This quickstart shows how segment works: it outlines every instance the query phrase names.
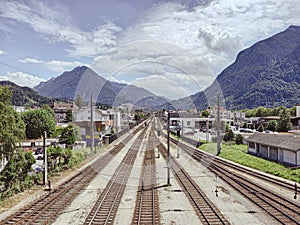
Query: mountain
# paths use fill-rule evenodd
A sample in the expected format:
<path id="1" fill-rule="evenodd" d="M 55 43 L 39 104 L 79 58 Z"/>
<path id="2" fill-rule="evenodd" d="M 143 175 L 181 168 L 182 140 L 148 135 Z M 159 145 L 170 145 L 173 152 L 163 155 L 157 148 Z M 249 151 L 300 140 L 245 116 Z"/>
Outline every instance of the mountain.
<path id="1" fill-rule="evenodd" d="M 12 82 L 8 81 L 0 81 L 0 85 L 3 86 L 8 86 L 9 90 L 11 90 L 13 95 L 12 96 L 12 105 L 16 106 L 20 106 L 39 107 L 46 104 L 51 106 L 52 105 L 54 100 L 50 98 L 44 97 L 40 95 L 35 91 L 32 89 L 28 87 L 22 87 Z"/>
<path id="2" fill-rule="evenodd" d="M 202 92 L 197 93 L 188 97 L 180 99 L 172 103 L 174 105 L 182 105 L 188 108 L 194 108 L 203 109 L 210 105 L 216 101 L 216 96 L 219 95 L 225 100 L 226 109 L 238 109 L 255 108 L 260 106 L 269 107 L 283 106 L 290 107 L 300 103 L 300 26 L 290 26 L 284 31 L 264 40 L 258 42 L 239 53 L 234 63 L 227 67 L 219 74 L 214 82 L 206 89 Z M 167 105 L 162 107 L 168 107 Z M 186 104 L 188 101 L 189 105 Z"/>
<path id="3" fill-rule="evenodd" d="M 143 107 L 147 106 L 156 109 L 187 109 L 194 108 L 203 109 L 216 104 L 217 98 L 216 96 L 220 96 L 222 104 L 228 109 L 236 109 L 255 108 L 260 106 L 271 107 L 283 106 L 290 107 L 300 103 L 300 26 L 290 26 L 286 30 L 264 40 L 258 42 L 238 54 L 234 63 L 229 66 L 222 71 L 211 85 L 203 91 L 187 97 L 172 101 L 156 96 L 152 93 L 144 89 L 131 85 L 122 84 L 106 80 L 87 67 L 78 67 L 46 82 L 41 83 L 34 89 L 43 96 L 60 98 L 73 99 L 79 94 L 87 102 L 93 92 L 95 100 L 99 103 L 112 106 L 116 106 L 125 103 L 132 103 L 139 107 Z"/>
<path id="4" fill-rule="evenodd" d="M 47 97 L 56 98 L 75 99 L 78 95 L 85 101 L 89 101 L 92 93 L 93 95 L 93 99 L 98 103 L 111 106 L 118 106 L 125 103 L 131 103 L 135 104 L 140 101 L 140 105 L 144 99 L 151 98 L 155 99 L 156 97 L 157 104 L 163 104 L 164 100 L 161 98 L 159 98 L 152 93 L 143 88 L 137 87 L 133 85 L 122 84 L 120 83 L 109 81 L 100 76 L 91 69 L 87 67 L 83 66 L 81 67 L 77 67 L 71 71 L 67 71 L 55 78 L 53 78 L 45 82 L 42 82 L 34 88 L 38 93 L 42 95 Z"/>

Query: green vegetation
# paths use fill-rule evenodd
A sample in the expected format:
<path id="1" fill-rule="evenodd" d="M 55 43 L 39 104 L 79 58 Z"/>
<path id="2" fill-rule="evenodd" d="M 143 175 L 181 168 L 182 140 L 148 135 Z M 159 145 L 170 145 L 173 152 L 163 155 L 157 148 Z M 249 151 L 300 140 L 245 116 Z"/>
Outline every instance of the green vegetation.
<path id="1" fill-rule="evenodd" d="M 71 109 L 68 109 L 66 113 L 66 123 L 69 123 L 73 121 L 73 114 Z"/>
<path id="2" fill-rule="evenodd" d="M 230 128 L 229 131 L 224 134 L 223 140 L 226 141 L 233 141 L 235 138 L 235 136 L 232 130 Z"/>
<path id="3" fill-rule="evenodd" d="M 272 108 L 268 108 L 260 106 L 261 107 L 256 107 L 258 108 L 244 110 L 246 114 L 246 117 L 259 117 L 276 116 L 280 116 L 280 113 L 283 111 L 285 111 L 283 112 L 292 116 L 296 116 L 296 108 L 295 106 L 291 108 L 287 108 L 283 106 Z"/>
<path id="4" fill-rule="evenodd" d="M 85 104 L 81 96 L 78 94 L 76 97 L 75 101 L 74 102 L 78 107 L 80 110 Z"/>
<path id="5" fill-rule="evenodd" d="M 290 120 L 290 112 L 286 110 L 288 109 L 282 108 L 284 109 L 280 110 L 279 117 L 280 115 L 280 120 L 278 122 L 278 131 L 281 132 L 286 132 L 291 129 L 291 125 L 292 127 Z"/>
<path id="6" fill-rule="evenodd" d="M 10 104 L 12 94 L 11 91 L 9 91 L 7 87 L 4 87 L 0 86 L 0 142 L 2 146 L 2 148 L 0 148 L 0 153 L 9 158 L 14 154 L 16 146 L 16 142 L 17 143 L 22 140 L 25 136 L 25 126 L 18 113 L 14 110 Z"/>
<path id="7" fill-rule="evenodd" d="M 278 130 L 278 122 L 275 120 L 270 120 L 267 125 L 266 128 L 266 130 L 269 130 L 274 132 Z"/>
<path id="8" fill-rule="evenodd" d="M 0 173 L 0 202 L 5 199 L 17 193 L 21 192 L 35 184 L 41 182 L 42 174 L 40 173 L 35 173 L 32 168 L 32 165 L 36 162 L 32 153 L 21 150 L 16 148 L 16 144 L 25 139 L 25 132 L 28 138 L 33 138 L 40 137 L 45 130 L 50 134 L 54 133 L 55 125 L 54 114 L 49 106 L 45 106 L 39 109 L 28 111 L 21 114 L 18 113 L 12 108 L 11 103 L 12 94 L 8 87 L 4 87 L 0 86 L 0 153 L 7 158 L 8 162 L 4 168 Z M 49 157 L 48 166 L 50 175 L 60 171 L 74 167 L 86 159 L 90 150 L 83 149 L 75 150 L 71 150 L 70 148 L 62 149 L 59 147 L 48 147 L 47 152 Z M 77 139 L 79 131 L 77 127 L 71 125 L 66 128 L 62 128 L 57 130 L 56 134 L 59 134 L 64 139 L 64 143 L 71 146 Z"/>
<path id="9" fill-rule="evenodd" d="M 241 134 L 237 134 L 236 136 L 235 134 L 235 144 L 239 145 L 242 144 L 243 144 L 243 140 L 244 138 Z"/>
<path id="10" fill-rule="evenodd" d="M 44 131 L 46 131 L 48 136 L 50 136 L 54 133 L 55 127 L 55 119 L 49 109 L 43 108 L 22 112 L 22 118 L 26 126 L 26 136 L 28 139 L 32 139 L 39 138 L 43 135 Z"/>
<path id="11" fill-rule="evenodd" d="M 34 183 L 34 181 L 35 177 L 28 174 L 29 171 L 31 171 L 31 167 L 35 162 L 33 155 L 29 152 L 18 151 L 17 153 L 10 157 L 10 159 L 3 170 L 0 173 L 0 184 L 2 191 L 0 194 L 0 201 L 14 194 L 14 193 L 18 193 L 29 187 L 31 187 Z"/>
<path id="12" fill-rule="evenodd" d="M 9 88 L 9 89 L 12 93 L 12 97 L 10 101 L 13 105 L 18 106 L 24 106 L 29 108 L 36 107 L 40 107 L 43 105 L 52 105 L 53 103 L 53 99 L 42 96 L 32 89 L 28 87 L 22 87 L 15 84 L 9 81 L 0 81 L 0 86 L 5 86 Z"/>
<path id="13" fill-rule="evenodd" d="M 54 175 L 58 172 L 68 169 L 70 169 L 84 161 L 85 159 L 89 157 L 91 153 L 89 149 L 81 149 L 71 150 L 70 148 L 62 149 L 62 148 L 58 146 L 56 147 L 48 147 L 47 149 L 48 161 L 48 170 L 50 175 Z"/>
<path id="14" fill-rule="evenodd" d="M 265 131 L 265 129 L 263 125 L 264 124 L 260 124 L 258 127 L 257 131 L 261 132 Z"/>
<path id="15" fill-rule="evenodd" d="M 300 169 L 293 169 L 277 163 L 273 162 L 247 154 L 247 146 L 245 145 L 226 144 L 222 144 L 222 148 L 221 152 L 219 156 L 223 158 L 227 159 L 240 164 L 246 166 L 265 172 L 271 174 L 287 179 L 298 182 L 300 182 Z M 200 149 L 215 155 L 217 147 L 215 143 L 208 143 L 201 146 L 200 145 Z"/>
<path id="16" fill-rule="evenodd" d="M 80 140 L 81 138 L 79 134 L 79 127 L 75 125 L 71 124 L 70 123 L 67 127 L 61 128 L 61 134 L 60 132 L 59 142 L 63 144 L 66 144 L 67 147 L 71 147 L 76 141 L 76 140 Z"/>

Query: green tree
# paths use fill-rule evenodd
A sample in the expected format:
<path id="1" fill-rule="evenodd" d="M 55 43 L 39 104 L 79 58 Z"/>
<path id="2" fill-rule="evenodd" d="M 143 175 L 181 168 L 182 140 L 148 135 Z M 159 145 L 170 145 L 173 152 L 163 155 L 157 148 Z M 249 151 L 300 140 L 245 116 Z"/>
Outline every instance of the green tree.
<path id="1" fill-rule="evenodd" d="M 296 114 L 296 106 L 292 106 L 294 107 L 290 108 L 289 112 L 290 110 L 290 116 L 294 116 L 295 118 Z"/>
<path id="2" fill-rule="evenodd" d="M 55 120 L 51 113 L 47 109 L 43 109 L 41 108 L 39 109 L 33 110 L 22 113 L 22 118 L 26 126 L 26 137 L 30 139 L 36 138 L 40 138 L 44 133 L 44 131 L 46 131 L 49 138 L 54 132 L 55 130 Z"/>
<path id="3" fill-rule="evenodd" d="M 80 110 L 84 105 L 84 103 L 80 95 L 78 94 L 76 97 L 76 98 L 74 102 L 79 108 Z"/>
<path id="4" fill-rule="evenodd" d="M 266 130 L 269 130 L 274 132 L 277 131 L 278 127 L 278 122 L 275 120 L 270 120 L 267 125 Z"/>
<path id="5" fill-rule="evenodd" d="M 62 128 L 62 132 L 60 137 L 59 139 L 60 143 L 66 144 L 68 148 L 70 146 L 71 146 L 76 142 L 78 135 L 78 130 L 75 125 L 70 124 L 66 127 Z"/>
<path id="6" fill-rule="evenodd" d="M 271 109 L 260 106 L 261 107 L 259 107 L 255 109 L 256 113 L 255 114 L 256 117 L 264 117 L 269 116 L 273 113 L 271 113 L 272 111 Z"/>
<path id="7" fill-rule="evenodd" d="M 226 133 L 230 131 L 231 129 L 229 124 L 227 122 L 225 125 L 225 131 Z"/>
<path id="8" fill-rule="evenodd" d="M 0 152 L 9 158 L 9 157 L 14 156 L 13 155 L 15 151 L 16 143 L 20 142 L 25 136 L 25 126 L 19 114 L 12 108 L 11 103 L 12 94 L 7 87 L 0 86 L 0 143 L 2 143 L 2 148 L 0 148 Z"/>
<path id="9" fill-rule="evenodd" d="M 49 105 L 44 105 L 43 104 L 42 109 L 48 110 L 46 111 L 50 111 L 49 112 L 55 120 L 55 112 L 51 109 Z"/>
<path id="10" fill-rule="evenodd" d="M 68 109 L 66 113 L 66 122 L 68 123 L 73 121 L 73 117 L 72 110 L 70 109 Z"/>
<path id="11" fill-rule="evenodd" d="M 226 132 L 223 138 L 224 141 L 233 141 L 235 136 L 232 130 L 231 129 L 227 132 Z"/>
<path id="12" fill-rule="evenodd" d="M 260 124 L 257 130 L 260 132 L 263 132 L 265 129 L 263 125 L 264 124 Z"/>
<path id="13" fill-rule="evenodd" d="M 64 159 L 64 165 L 67 165 L 69 163 L 72 156 L 72 150 L 68 148 L 63 150 L 63 155 L 62 155 Z"/>
<path id="14" fill-rule="evenodd" d="M 278 122 L 278 131 L 281 132 L 286 132 L 291 129 L 290 115 L 289 111 L 285 108 L 283 108 L 280 112 L 279 117 L 280 115 L 280 118 Z"/>
<path id="15" fill-rule="evenodd" d="M 13 188 L 17 191 L 21 191 L 23 189 L 22 186 L 22 181 L 23 183 L 31 170 L 31 166 L 35 163 L 35 160 L 32 154 L 27 152 L 19 151 L 14 155 L 12 156 L 3 170 L 1 171 L 0 176 L 0 181 L 3 185 L 4 183 L 5 190 L 9 190 Z"/>
<path id="16" fill-rule="evenodd" d="M 53 167 L 48 169 L 55 169 L 57 165 L 60 165 L 61 163 L 61 159 L 63 155 L 63 149 L 61 147 L 58 146 L 54 147 L 48 147 L 47 149 L 48 163 L 48 167 Z"/>
<path id="17" fill-rule="evenodd" d="M 238 144 L 243 144 L 243 136 L 241 134 L 237 134 L 235 137 L 235 143 Z"/>
<path id="18" fill-rule="evenodd" d="M 203 110 L 201 113 L 202 117 L 203 117 L 207 118 L 209 115 L 209 111 L 207 110 Z"/>

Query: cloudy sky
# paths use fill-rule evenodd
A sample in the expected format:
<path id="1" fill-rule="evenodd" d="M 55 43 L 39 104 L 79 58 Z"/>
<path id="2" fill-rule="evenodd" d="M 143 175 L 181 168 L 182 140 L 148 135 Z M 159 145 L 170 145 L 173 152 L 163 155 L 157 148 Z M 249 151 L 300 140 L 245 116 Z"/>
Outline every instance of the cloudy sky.
<path id="1" fill-rule="evenodd" d="M 173 99 L 190 95 L 206 88 L 224 68 L 233 62 L 238 52 L 250 46 L 254 43 L 286 29 L 290 25 L 300 25 L 300 4 L 294 0 L 151 0 L 71 0 L 22 0 L 0 0 L 0 80 L 10 80 L 19 84 L 33 87 L 40 82 L 59 75 L 65 71 L 81 65 L 89 66 L 106 79 L 133 84 L 144 87 L 157 94 Z"/>

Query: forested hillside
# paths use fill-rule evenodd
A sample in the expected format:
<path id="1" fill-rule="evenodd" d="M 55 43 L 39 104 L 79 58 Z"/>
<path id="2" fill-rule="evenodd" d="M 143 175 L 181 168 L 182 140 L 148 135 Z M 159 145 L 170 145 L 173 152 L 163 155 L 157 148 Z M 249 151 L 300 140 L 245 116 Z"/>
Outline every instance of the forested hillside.
<path id="1" fill-rule="evenodd" d="M 39 107 L 46 104 L 48 105 L 52 105 L 54 100 L 50 98 L 44 97 L 40 95 L 35 91 L 32 89 L 28 87 L 22 87 L 15 84 L 9 81 L 0 81 L 0 85 L 3 86 L 8 86 L 9 90 L 11 90 L 13 95 L 12 98 L 12 105 L 16 106 L 35 107 Z"/>

